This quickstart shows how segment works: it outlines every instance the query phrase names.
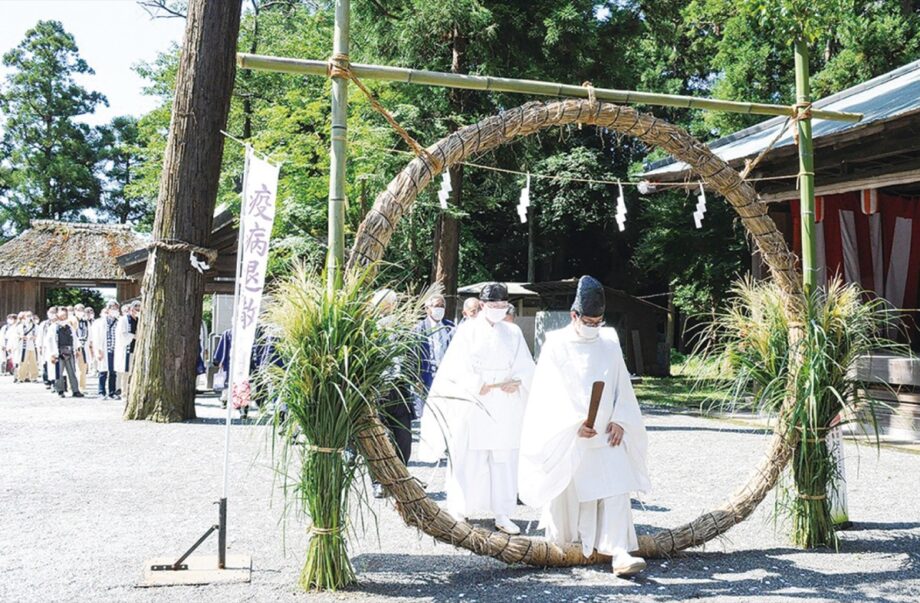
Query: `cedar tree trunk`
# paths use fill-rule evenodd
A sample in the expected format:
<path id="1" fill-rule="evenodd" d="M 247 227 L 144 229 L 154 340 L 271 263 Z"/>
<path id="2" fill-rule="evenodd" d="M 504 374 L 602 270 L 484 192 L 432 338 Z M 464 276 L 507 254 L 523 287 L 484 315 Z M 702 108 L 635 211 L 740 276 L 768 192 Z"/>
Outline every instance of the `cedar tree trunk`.
<path id="1" fill-rule="evenodd" d="M 207 248 L 217 194 L 224 140 L 220 132 L 226 125 L 235 73 L 235 55 L 240 22 L 241 0 L 190 0 L 172 110 L 172 116 L 163 165 L 152 240 L 172 240 Z M 190 251 L 172 251 L 158 248 L 151 251 L 143 281 L 141 311 L 128 398 L 124 415 L 127 420 L 180 421 L 195 417 L 194 401 L 199 330 L 202 317 L 203 276 L 190 265 Z"/>

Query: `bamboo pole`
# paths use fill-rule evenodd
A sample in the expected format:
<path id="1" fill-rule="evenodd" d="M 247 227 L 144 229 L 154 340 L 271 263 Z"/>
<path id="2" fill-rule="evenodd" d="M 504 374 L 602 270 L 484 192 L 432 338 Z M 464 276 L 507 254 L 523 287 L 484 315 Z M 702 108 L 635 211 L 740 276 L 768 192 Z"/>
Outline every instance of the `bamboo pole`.
<path id="1" fill-rule="evenodd" d="M 353 63 L 350 68 L 359 79 L 401 82 L 431 86 L 561 97 L 589 98 L 588 87 L 582 86 L 523 79 L 457 74 L 387 66 Z M 795 111 L 787 105 L 743 102 L 602 88 L 593 88 L 594 95 L 599 100 L 622 103 L 627 103 L 776 116 L 791 116 Z M 327 76 L 329 63 L 323 60 L 297 59 L 242 53 L 238 53 L 237 61 L 240 68 L 317 76 Z M 863 114 L 812 109 L 812 114 L 814 118 L 853 122 L 859 122 Z"/>
<path id="2" fill-rule="evenodd" d="M 328 204 L 328 244 L 327 267 L 327 286 L 331 289 L 337 288 L 341 285 L 344 263 L 344 225 L 345 179 L 347 144 L 347 104 L 348 78 L 333 74 L 332 83 L 331 140 L 330 174 Z M 350 11 L 349 0 L 336 0 L 333 48 L 334 54 L 346 61 L 349 50 L 349 29 Z"/>
<path id="3" fill-rule="evenodd" d="M 814 175 L 811 118 L 807 117 L 796 122 L 798 130 L 800 209 L 802 240 L 802 265 L 803 283 L 806 294 L 814 290 L 817 282 L 815 219 Z M 806 43 L 800 36 L 795 43 L 795 74 L 797 111 L 803 111 L 802 105 L 809 102 L 810 95 L 809 72 L 809 51 Z"/>

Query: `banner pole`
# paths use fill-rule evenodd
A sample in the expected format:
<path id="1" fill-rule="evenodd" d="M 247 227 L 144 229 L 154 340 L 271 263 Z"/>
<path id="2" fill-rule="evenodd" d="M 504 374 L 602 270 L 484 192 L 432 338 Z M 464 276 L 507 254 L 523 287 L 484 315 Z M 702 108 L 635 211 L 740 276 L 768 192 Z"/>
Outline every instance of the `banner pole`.
<path id="1" fill-rule="evenodd" d="M 238 242 L 236 262 L 234 295 L 232 308 L 231 345 L 231 352 L 229 362 L 229 368 L 226 383 L 227 398 L 225 421 L 225 434 L 223 464 L 223 479 L 222 494 L 219 504 L 219 526 L 218 537 L 219 557 L 218 564 L 221 569 L 225 568 L 226 556 L 226 534 L 227 502 L 229 483 L 229 455 L 233 402 L 233 356 L 237 353 L 238 348 L 234 331 L 237 323 L 243 250 L 244 232 L 243 212 L 241 212 L 238 234 Z M 245 154 L 243 183 L 241 197 L 245 207 L 245 197 L 251 153 L 251 148 L 247 143 Z"/>

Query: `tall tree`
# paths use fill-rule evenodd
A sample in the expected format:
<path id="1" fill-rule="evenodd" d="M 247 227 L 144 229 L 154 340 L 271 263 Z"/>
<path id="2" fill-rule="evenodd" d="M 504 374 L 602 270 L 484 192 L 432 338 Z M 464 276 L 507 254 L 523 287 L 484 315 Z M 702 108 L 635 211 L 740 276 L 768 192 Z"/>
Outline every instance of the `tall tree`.
<path id="1" fill-rule="evenodd" d="M 140 157 L 140 144 L 137 118 L 130 116 L 120 116 L 115 118 L 106 126 L 101 128 L 100 159 L 103 164 L 103 171 L 106 182 L 99 209 L 106 217 L 117 220 L 120 224 L 145 222 L 151 212 L 151 204 L 132 187 Z"/>
<path id="2" fill-rule="evenodd" d="M 169 135 L 165 152 L 153 233 L 153 242 L 170 241 L 204 248 L 208 243 L 218 189 L 224 140 L 221 131 L 226 125 L 235 73 L 235 55 L 240 24 L 241 0 L 190 0 L 188 7 L 183 47 L 179 62 Z M 166 422 L 179 421 L 195 416 L 194 401 L 195 363 L 198 352 L 198 333 L 202 315 L 203 276 L 189 264 L 190 251 L 155 246 L 149 258 L 142 290 L 142 313 L 136 344 L 136 361 L 132 370 L 130 391 L 124 415 L 126 419 Z"/>
<path id="3" fill-rule="evenodd" d="M 73 37 L 56 21 L 39 21 L 26 35 L 22 42 L 3 56 L 3 65 L 10 70 L 0 94 L 0 111 L 3 115 L 3 133 L 0 150 L 6 164 L 0 174 L 0 230 L 16 232 L 28 226 L 30 218 L 63 219 L 79 219 L 82 211 L 98 204 L 101 183 L 94 172 L 97 160 L 94 131 L 88 125 L 75 121 L 80 116 L 93 113 L 99 104 L 107 104 L 106 98 L 97 92 L 90 92 L 75 82 L 74 76 L 95 73 L 80 56 Z"/>

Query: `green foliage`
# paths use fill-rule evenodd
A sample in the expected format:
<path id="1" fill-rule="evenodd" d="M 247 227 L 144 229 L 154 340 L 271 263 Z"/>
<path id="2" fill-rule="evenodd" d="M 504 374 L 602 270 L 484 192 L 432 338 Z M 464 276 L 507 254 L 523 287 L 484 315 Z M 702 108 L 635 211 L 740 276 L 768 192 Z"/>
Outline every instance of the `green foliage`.
<path id="1" fill-rule="evenodd" d="M 663 409 L 680 411 L 689 410 L 706 412 L 712 408 L 720 409 L 731 401 L 730 395 L 725 391 L 724 383 L 716 381 L 700 381 L 694 376 L 650 377 L 644 376 L 641 382 L 634 384 L 635 393 L 644 405 L 659 407 Z"/>
<path id="2" fill-rule="evenodd" d="M 696 203 L 697 189 L 690 193 L 679 191 L 664 192 L 641 199 L 641 212 L 638 219 L 639 238 L 632 260 L 637 280 L 649 286 L 657 281 L 671 284 L 675 307 L 688 314 L 707 314 L 712 312 L 730 289 L 735 279 L 746 272 L 750 262 L 750 252 L 741 227 L 732 208 L 710 193 L 701 230 L 694 227 L 692 216 Z"/>
<path id="3" fill-rule="evenodd" d="M 132 186 L 142 151 L 138 122 L 136 118 L 129 116 L 121 116 L 113 119 L 110 124 L 101 129 L 100 159 L 104 162 L 104 173 L 107 184 L 99 208 L 107 217 L 121 223 L 141 224 L 147 226 L 152 225 L 153 207 L 156 196 L 140 197 Z"/>
<path id="4" fill-rule="evenodd" d="M 418 377 L 410 371 L 411 363 L 399 363 L 398 359 L 410 357 L 417 343 L 412 331 L 422 306 L 410 300 L 388 313 L 373 304 L 373 288 L 367 272 L 349 274 L 342 289 L 332 293 L 326 288 L 324 275 L 300 265 L 276 286 L 267 309 L 267 324 L 273 325 L 277 351 L 284 367 L 273 367 L 264 375 L 268 389 L 287 407 L 288 418 L 282 422 L 276 414 L 276 458 L 284 495 L 312 520 L 311 537 L 300 584 L 306 590 L 337 590 L 355 582 L 354 572 L 347 554 L 345 536 L 350 507 L 367 499 L 353 491 L 363 486 L 363 467 L 355 457 L 344 452 L 357 446 L 355 438 L 378 409 L 378 403 L 393 392 L 405 391 Z"/>
<path id="5" fill-rule="evenodd" d="M 820 0 L 810 3 L 780 0 L 671 0 L 610 2 L 575 0 L 426 2 L 421 0 L 353 3 L 351 60 L 450 71 L 455 60 L 467 72 L 609 86 L 790 104 L 794 96 L 792 37 L 797 18 L 807 17 L 815 97 L 832 93 L 919 57 L 918 16 L 895 1 Z M 532 199 L 537 280 L 565 278 L 588 272 L 631 292 L 658 293 L 671 287 L 677 307 L 687 313 L 710 313 L 727 294 L 735 277 L 749 272 L 750 248 L 740 224 L 723 201 L 711 194 L 702 231 L 692 227 L 695 196 L 673 191 L 640 198 L 634 187 L 626 187 L 627 231 L 619 233 L 614 220 L 615 186 L 534 179 Z M 319 78 L 239 70 L 227 129 L 283 163 L 270 271 L 279 276 L 299 261 L 321 268 L 326 238 L 329 149 L 329 81 Z M 450 209 L 461 219 L 459 279 L 462 284 L 488 279 L 523 280 L 527 274 L 528 225 L 520 224 L 515 209 L 523 177 L 466 167 L 461 207 Z M 477 163 L 550 175 L 609 180 L 635 174 L 642 161 L 663 155 L 629 138 L 587 126 L 544 131 L 474 159 Z M 402 141 L 353 86 L 349 98 L 346 245 L 350 244 L 366 209 L 410 157 Z M 400 123 L 425 146 L 457 128 L 528 100 L 512 94 L 490 94 L 375 82 L 365 82 Z M 239 51 L 312 58 L 328 56 L 333 22 L 331 3 L 269 2 L 244 12 Z M 178 50 L 173 47 L 139 70 L 150 82 L 149 92 L 163 99 L 162 106 L 139 120 L 138 134 L 142 160 L 126 190 L 134 199 L 153 200 L 157 194 Z M 411 283 L 420 287 L 431 278 L 436 228 L 441 214 L 433 185 L 401 221 L 385 257 Z M 754 123 L 758 117 L 655 108 L 655 114 L 682 125 L 705 140 Z M 243 151 L 235 142 L 226 142 L 219 201 L 235 211 L 239 204 Z"/>
<path id="6" fill-rule="evenodd" d="M 794 98 L 793 42 L 800 35 L 808 42 L 814 98 L 827 96 L 920 57 L 920 18 L 908 3 L 891 0 L 873 1 L 848 0 L 694 0 L 679 9 L 681 24 L 671 31 L 680 37 L 667 47 L 687 48 L 691 56 L 679 59 L 690 66 L 705 65 L 703 73 L 695 70 L 694 75 L 709 82 L 702 89 L 719 98 L 791 104 Z M 696 133 L 726 134 L 761 120 L 756 116 L 709 113 L 695 120 L 692 130 Z"/>
<path id="7" fill-rule="evenodd" d="M 106 301 L 102 294 L 98 290 L 83 288 L 52 288 L 47 291 L 46 298 L 46 306 L 73 306 L 79 304 L 94 308 L 97 313 L 101 311 Z"/>
<path id="8" fill-rule="evenodd" d="M 101 186 L 95 172 L 97 160 L 96 146 L 98 134 L 85 124 L 75 121 L 79 116 L 93 113 L 98 104 L 107 104 L 105 97 L 96 92 L 89 92 L 75 81 L 74 76 L 93 74 L 92 70 L 80 56 L 73 37 L 56 21 L 39 21 L 17 46 L 3 55 L 3 64 L 9 71 L 0 94 L 0 110 L 4 119 L 0 153 L 4 158 L 0 173 L 0 230 L 15 233 L 27 228 L 30 218 L 81 219 L 83 211 L 98 204 Z"/>

